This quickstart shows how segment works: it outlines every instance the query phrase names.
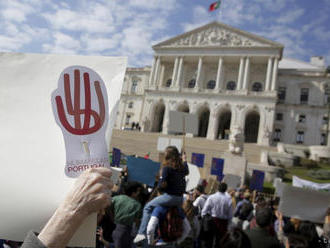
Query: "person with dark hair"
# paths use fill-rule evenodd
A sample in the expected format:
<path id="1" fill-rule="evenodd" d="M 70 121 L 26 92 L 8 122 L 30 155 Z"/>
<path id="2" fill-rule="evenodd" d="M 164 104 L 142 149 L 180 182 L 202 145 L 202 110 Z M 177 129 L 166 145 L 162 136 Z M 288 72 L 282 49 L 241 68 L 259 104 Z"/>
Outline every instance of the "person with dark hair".
<path id="1" fill-rule="evenodd" d="M 129 182 L 124 185 L 124 193 L 126 194 L 116 196 L 112 198 L 112 202 L 111 209 L 113 213 L 114 217 L 114 222 L 116 225 L 116 227 L 112 234 L 113 241 L 116 248 L 122 248 L 131 247 L 132 243 L 131 234 L 133 223 L 138 223 L 137 222 L 141 215 L 141 210 L 142 206 L 138 201 L 140 192 L 143 190 L 143 184 L 136 182 Z"/>
<path id="2" fill-rule="evenodd" d="M 234 228 L 227 233 L 221 241 L 220 246 L 218 247 L 227 248 L 251 248 L 251 243 L 247 235 L 239 228 Z"/>
<path id="3" fill-rule="evenodd" d="M 216 247 L 219 247 L 220 239 L 226 234 L 229 222 L 232 218 L 232 200 L 229 194 L 226 194 L 227 187 L 227 183 L 221 183 L 218 188 L 218 192 L 209 196 L 202 210 L 202 218 L 207 218 L 208 214 L 212 219 L 211 224 L 212 222 L 210 233 L 212 234 L 210 239 L 207 234 L 207 238 L 203 240 L 202 245 L 205 247 L 212 247 L 213 243 L 215 242 Z"/>
<path id="4" fill-rule="evenodd" d="M 319 237 L 317 233 L 315 224 L 309 221 L 303 221 L 299 226 L 298 230 L 299 234 L 305 238 L 308 241 L 309 247 L 316 247 L 318 246 L 320 242 Z"/>
<path id="5" fill-rule="evenodd" d="M 163 194 L 155 198 L 151 201 L 146 204 L 143 210 L 143 215 L 139 229 L 137 235 L 134 240 L 134 243 L 139 243 L 146 239 L 146 232 L 148 223 L 152 212 L 155 207 L 159 206 L 163 206 L 167 207 L 176 206 L 180 207 L 183 202 L 183 194 L 185 191 L 186 185 L 185 176 L 189 174 L 188 166 L 186 162 L 186 157 L 184 152 L 182 157 L 182 159 L 178 150 L 175 146 L 168 146 L 165 151 L 165 155 L 162 164 L 162 175 L 158 186 Z"/>
<path id="6" fill-rule="evenodd" d="M 276 236 L 271 235 L 269 231 L 269 228 L 272 224 L 272 213 L 271 209 L 266 207 L 267 208 L 261 208 L 256 211 L 256 222 L 257 226 L 251 230 L 247 230 L 246 233 L 248 236 L 251 242 L 252 248 L 259 248 L 261 243 L 263 248 L 280 248 L 281 246 Z"/>
<path id="7" fill-rule="evenodd" d="M 198 185 L 194 190 L 194 194 L 193 192 L 194 198 L 193 205 L 196 209 L 197 208 L 198 215 L 201 216 L 201 212 L 203 208 L 208 197 L 205 193 L 204 195 L 204 186 L 202 185 Z"/>
<path id="8" fill-rule="evenodd" d="M 237 226 L 241 228 L 244 221 L 250 221 L 253 217 L 253 210 L 254 208 L 251 202 L 250 201 L 250 194 L 249 192 L 245 192 L 243 195 L 244 198 L 238 203 L 234 212 L 234 216 L 237 217 L 238 217 L 238 221 Z"/>

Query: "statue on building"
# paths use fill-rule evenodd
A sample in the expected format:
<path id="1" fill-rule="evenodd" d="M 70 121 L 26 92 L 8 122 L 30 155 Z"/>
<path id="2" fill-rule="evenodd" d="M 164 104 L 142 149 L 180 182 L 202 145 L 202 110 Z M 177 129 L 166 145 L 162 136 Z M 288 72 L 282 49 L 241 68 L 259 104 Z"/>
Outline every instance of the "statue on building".
<path id="1" fill-rule="evenodd" d="M 237 126 L 233 128 L 234 129 L 230 132 L 229 141 L 229 150 L 232 154 L 237 155 L 241 155 L 243 151 L 244 145 L 244 135 L 241 128 Z"/>

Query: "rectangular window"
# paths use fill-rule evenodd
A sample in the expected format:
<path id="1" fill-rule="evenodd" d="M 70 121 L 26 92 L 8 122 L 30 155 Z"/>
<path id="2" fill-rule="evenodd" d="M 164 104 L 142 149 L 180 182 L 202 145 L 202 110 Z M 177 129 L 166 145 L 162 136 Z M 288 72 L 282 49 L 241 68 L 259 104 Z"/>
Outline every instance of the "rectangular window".
<path id="1" fill-rule="evenodd" d="M 278 121 L 282 121 L 283 119 L 283 113 L 277 113 L 276 116 L 276 120 Z"/>
<path id="2" fill-rule="evenodd" d="M 328 122 L 328 117 L 327 116 L 323 116 L 322 123 L 322 125 L 326 125 Z"/>
<path id="3" fill-rule="evenodd" d="M 299 144 L 303 144 L 304 142 L 304 131 L 298 131 L 297 134 L 296 139 L 296 143 Z"/>
<path id="4" fill-rule="evenodd" d="M 323 132 L 321 135 L 321 140 L 320 145 L 324 146 L 327 145 L 326 136 L 325 132 L 324 134 Z"/>
<path id="5" fill-rule="evenodd" d="M 275 129 L 274 134 L 273 141 L 275 142 L 279 142 L 281 139 L 281 129 Z"/>
<path id="6" fill-rule="evenodd" d="M 306 116 L 304 115 L 299 115 L 298 122 L 301 123 L 305 123 L 306 121 Z"/>
<path id="7" fill-rule="evenodd" d="M 302 104 L 306 104 L 308 103 L 309 89 L 307 88 L 301 88 L 300 99 L 300 103 Z"/>
<path id="8" fill-rule="evenodd" d="M 132 83 L 131 89 L 131 93 L 136 93 L 137 89 L 138 83 L 135 79 Z"/>
<path id="9" fill-rule="evenodd" d="M 125 125 L 128 125 L 130 122 L 131 115 L 129 114 L 127 114 L 126 117 Z"/>
<path id="10" fill-rule="evenodd" d="M 278 102 L 280 103 L 284 103 L 286 95 L 286 87 L 279 87 L 278 90 Z"/>
<path id="11" fill-rule="evenodd" d="M 133 102 L 129 102 L 128 107 L 129 108 L 133 108 Z"/>

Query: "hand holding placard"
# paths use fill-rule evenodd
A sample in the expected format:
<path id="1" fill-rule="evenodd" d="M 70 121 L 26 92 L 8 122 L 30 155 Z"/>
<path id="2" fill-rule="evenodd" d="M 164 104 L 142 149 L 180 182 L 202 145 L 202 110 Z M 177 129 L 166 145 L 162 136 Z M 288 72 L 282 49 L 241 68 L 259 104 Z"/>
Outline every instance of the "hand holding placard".
<path id="1" fill-rule="evenodd" d="M 66 167 L 65 172 L 68 177 L 75 177 L 88 168 L 99 167 L 109 167 L 109 161 L 107 153 L 105 138 L 105 133 L 108 120 L 108 109 L 106 88 L 102 80 L 98 74 L 92 70 L 88 68 L 80 66 L 72 66 L 67 68 L 62 72 L 58 84 L 58 88 L 52 94 L 52 100 L 53 110 L 57 124 L 61 127 L 65 141 L 66 151 Z"/>

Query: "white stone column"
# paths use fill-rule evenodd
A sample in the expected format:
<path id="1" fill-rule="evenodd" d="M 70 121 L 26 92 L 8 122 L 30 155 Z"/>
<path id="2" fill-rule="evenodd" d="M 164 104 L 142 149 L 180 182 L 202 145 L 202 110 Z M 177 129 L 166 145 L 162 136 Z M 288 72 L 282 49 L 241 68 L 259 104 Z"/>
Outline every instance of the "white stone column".
<path id="1" fill-rule="evenodd" d="M 202 67 L 203 61 L 202 57 L 199 57 L 198 64 L 197 72 L 196 81 L 196 90 L 200 90 L 198 89 L 202 88 L 201 85 L 201 79 Z"/>
<path id="2" fill-rule="evenodd" d="M 121 130 L 124 125 L 124 123 L 126 115 L 126 110 L 127 100 L 125 99 L 126 100 L 122 100 L 123 107 L 121 113 L 122 114 L 120 124 L 120 128 L 119 126 L 120 130 Z"/>
<path id="3" fill-rule="evenodd" d="M 164 77 L 165 69 L 165 65 L 161 65 L 160 73 L 159 82 L 159 86 L 164 86 Z"/>
<path id="4" fill-rule="evenodd" d="M 243 77 L 244 69 L 244 65 L 245 59 L 243 57 L 241 58 L 240 59 L 239 72 L 238 77 L 237 90 L 241 90 L 242 86 Z"/>
<path id="5" fill-rule="evenodd" d="M 218 67 L 216 80 L 216 84 L 215 89 L 216 91 L 223 88 L 221 86 L 220 84 L 221 76 L 222 76 L 223 66 L 223 59 L 224 58 L 220 57 L 218 63 Z"/>
<path id="6" fill-rule="evenodd" d="M 176 77 L 177 73 L 178 61 L 178 57 L 176 57 L 174 63 L 172 77 L 172 84 L 171 86 L 175 87 L 176 85 Z"/>
<path id="7" fill-rule="evenodd" d="M 276 89 L 277 78 L 278 70 L 278 64 L 279 62 L 277 57 L 275 57 L 273 69 L 272 82 L 271 87 L 271 91 L 275 91 Z"/>
<path id="8" fill-rule="evenodd" d="M 244 77 L 243 84 L 243 90 L 248 90 L 248 86 L 250 75 L 250 59 L 251 58 L 247 57 L 245 63 Z"/>
<path id="9" fill-rule="evenodd" d="M 153 60 L 150 74 L 149 78 L 149 82 L 148 87 L 150 87 L 152 85 L 154 74 L 156 62 L 156 58 L 154 56 Z"/>
<path id="10" fill-rule="evenodd" d="M 179 60 L 178 72 L 177 73 L 176 86 L 180 89 L 182 84 L 181 81 L 182 76 L 183 64 L 183 57 L 180 57 Z"/>
<path id="11" fill-rule="evenodd" d="M 157 85 L 159 77 L 160 65 L 160 57 L 157 57 L 155 70 L 154 75 L 153 84 L 151 84 L 155 87 Z"/>
<path id="12" fill-rule="evenodd" d="M 271 80 L 272 68 L 273 62 L 273 58 L 270 57 L 268 60 L 267 70 L 266 79 L 265 91 L 269 91 L 270 89 Z"/>
<path id="13" fill-rule="evenodd" d="M 170 104 L 171 103 L 167 102 L 165 104 L 165 110 L 163 120 L 162 133 L 164 134 L 168 134 L 168 128 L 169 120 Z"/>
<path id="14" fill-rule="evenodd" d="M 216 129 L 217 117 L 216 113 L 214 109 L 211 109 L 210 114 L 208 126 L 207 137 L 207 139 L 211 140 L 215 140 L 216 138 L 216 131 L 217 131 Z"/>

